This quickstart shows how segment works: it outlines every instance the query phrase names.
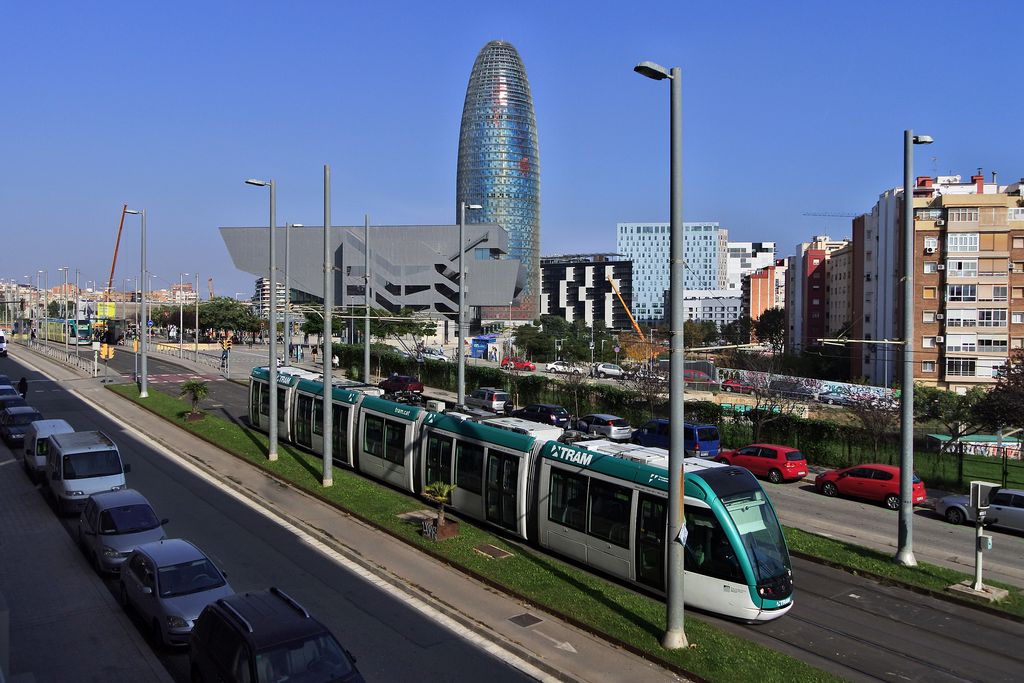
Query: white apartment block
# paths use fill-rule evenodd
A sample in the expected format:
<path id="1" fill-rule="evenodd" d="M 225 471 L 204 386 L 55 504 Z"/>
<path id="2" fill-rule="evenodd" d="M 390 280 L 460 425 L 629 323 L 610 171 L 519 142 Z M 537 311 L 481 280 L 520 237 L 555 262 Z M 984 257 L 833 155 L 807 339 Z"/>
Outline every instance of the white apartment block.
<path id="1" fill-rule="evenodd" d="M 670 223 L 617 223 L 616 251 L 633 262 L 633 312 L 636 319 L 650 322 L 664 320 L 667 315 L 665 295 L 669 288 Z M 686 268 L 683 287 L 687 290 L 725 290 L 727 286 L 728 235 L 726 229 L 720 227 L 718 222 L 686 222 L 683 227 Z"/>
<path id="2" fill-rule="evenodd" d="M 727 284 L 726 289 L 739 292 L 742 288 L 742 278 L 762 268 L 774 265 L 776 256 L 776 242 L 735 242 L 729 241 L 727 245 L 728 252 L 727 271 Z"/>
<path id="3" fill-rule="evenodd" d="M 269 318 L 270 300 L 270 283 L 268 278 L 258 278 L 255 283 L 255 293 L 253 298 L 253 302 L 256 308 L 256 316 L 263 318 Z M 277 310 L 280 312 L 284 310 L 286 297 L 283 283 L 278 282 L 276 288 Z"/>
<path id="4" fill-rule="evenodd" d="M 740 317 L 742 309 L 742 292 L 721 289 L 719 290 L 687 290 L 684 294 L 683 306 L 685 319 L 690 320 L 715 322 L 719 329 L 726 324 L 734 322 Z"/>

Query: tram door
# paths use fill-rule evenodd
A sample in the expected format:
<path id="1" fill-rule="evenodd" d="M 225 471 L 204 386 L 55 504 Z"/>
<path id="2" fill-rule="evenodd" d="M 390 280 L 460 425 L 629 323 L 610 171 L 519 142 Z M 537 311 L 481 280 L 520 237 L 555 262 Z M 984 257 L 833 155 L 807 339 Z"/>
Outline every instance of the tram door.
<path id="1" fill-rule="evenodd" d="M 517 513 L 516 498 L 518 475 L 519 458 L 511 455 L 490 451 L 488 461 L 486 511 L 487 521 L 511 530 L 517 530 Z"/>
<path id="2" fill-rule="evenodd" d="M 639 493 L 638 500 L 637 540 L 636 545 L 636 578 L 638 582 L 659 590 L 665 590 L 665 544 L 667 499 Z"/>

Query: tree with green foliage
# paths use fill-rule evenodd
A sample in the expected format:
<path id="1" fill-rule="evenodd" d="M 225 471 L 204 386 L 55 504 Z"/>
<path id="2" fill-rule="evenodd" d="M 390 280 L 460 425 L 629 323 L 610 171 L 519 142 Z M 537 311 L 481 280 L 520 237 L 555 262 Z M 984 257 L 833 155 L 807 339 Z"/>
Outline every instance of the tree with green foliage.
<path id="1" fill-rule="evenodd" d="M 742 316 L 735 321 L 725 324 L 721 329 L 721 341 L 725 344 L 733 345 L 746 344 L 750 343 L 751 339 L 751 334 L 754 322 L 750 317 Z"/>
<path id="2" fill-rule="evenodd" d="M 260 329 L 260 319 L 254 315 L 251 305 L 246 302 L 241 302 L 229 297 L 215 297 L 200 304 L 199 321 L 199 329 L 210 329 L 220 331 L 254 332 Z"/>
<path id="3" fill-rule="evenodd" d="M 984 428 L 994 430 L 1003 429 L 1024 428 L 1024 351 L 1017 350 L 1013 352 L 1000 374 L 995 387 L 977 400 L 972 415 L 975 421 Z"/>
<path id="4" fill-rule="evenodd" d="M 189 380 L 181 384 L 179 396 L 183 396 L 188 395 L 192 407 L 191 414 L 195 415 L 199 413 L 198 406 L 201 400 L 207 396 L 209 392 L 208 384 L 200 380 Z"/>
<path id="5" fill-rule="evenodd" d="M 914 388 L 914 407 L 915 419 L 934 421 L 941 424 L 951 438 L 940 446 L 940 454 L 962 438 L 977 433 L 983 429 L 986 421 L 982 404 L 987 404 L 990 394 L 977 386 L 962 394 L 931 386 L 919 385 Z"/>
<path id="6" fill-rule="evenodd" d="M 449 500 L 451 495 L 458 487 L 454 484 L 437 481 L 429 484 L 424 487 L 423 492 L 424 496 L 438 505 L 438 512 L 436 526 L 439 528 L 446 524 L 445 513 L 445 505 Z"/>
<path id="7" fill-rule="evenodd" d="M 715 345 L 718 340 L 719 334 L 717 326 L 713 321 L 708 321 L 686 320 L 683 327 L 684 342 L 685 348 L 695 348 Z"/>
<path id="8" fill-rule="evenodd" d="M 786 328 L 785 311 L 781 308 L 776 307 L 764 311 L 754 324 L 754 333 L 758 341 L 768 345 L 775 354 L 781 354 L 785 345 L 786 335 Z"/>

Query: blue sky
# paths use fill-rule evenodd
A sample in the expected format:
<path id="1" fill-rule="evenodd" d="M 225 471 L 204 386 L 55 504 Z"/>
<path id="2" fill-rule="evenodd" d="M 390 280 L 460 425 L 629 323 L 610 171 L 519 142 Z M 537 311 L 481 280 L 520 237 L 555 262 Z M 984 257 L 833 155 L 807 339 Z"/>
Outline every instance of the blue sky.
<path id="1" fill-rule="evenodd" d="M 10 3 L 5 6 L 0 118 L 0 202 L 4 225 L 0 251 L 0 277 L 15 278 L 47 268 L 53 285 L 63 264 L 82 271 L 82 282 L 107 278 L 122 202 L 147 209 L 151 269 L 161 287 L 184 271 L 214 277 L 218 294 L 251 293 L 253 277 L 234 269 L 216 227 L 267 224 L 267 191 L 243 185 L 245 177 L 274 178 L 278 184 L 278 222 L 322 223 L 322 166 L 333 166 L 332 223 L 361 225 L 366 212 L 375 224 L 452 223 L 459 120 L 469 73 L 478 51 L 491 39 L 510 40 L 520 51 L 531 83 L 540 133 L 543 254 L 615 249 L 615 222 L 668 219 L 668 86 L 632 74 L 632 65 L 646 59 L 684 69 L 684 218 L 721 221 L 733 240 L 776 240 L 783 256 L 812 234 L 849 235 L 849 219 L 801 216 L 807 211 L 850 212 L 868 211 L 881 191 L 902 183 L 902 131 L 909 126 L 937 141 L 916 154 L 916 175 L 998 171 L 1001 183 L 1024 177 L 1018 19 L 1009 5 L 961 3 L 695 2 L 658 3 L 658 15 L 623 2 L 337 2 Z M 138 272 L 138 220 L 129 216 L 116 275 L 117 282 Z"/>

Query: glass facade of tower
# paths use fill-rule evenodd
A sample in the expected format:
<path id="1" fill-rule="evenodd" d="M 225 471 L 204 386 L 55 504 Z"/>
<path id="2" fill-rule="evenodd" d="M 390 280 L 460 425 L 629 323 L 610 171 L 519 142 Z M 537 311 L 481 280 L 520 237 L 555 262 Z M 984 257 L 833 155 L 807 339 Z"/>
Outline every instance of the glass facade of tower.
<path id="1" fill-rule="evenodd" d="M 476 59 L 469 80 L 461 123 L 457 175 L 456 222 L 460 202 L 482 205 L 482 210 L 466 211 L 466 223 L 497 223 L 507 230 L 509 237 L 509 257 L 520 260 L 524 267 L 522 289 L 516 298 L 515 319 L 534 319 L 539 313 L 540 276 L 539 260 L 540 218 L 540 170 L 536 122 L 531 93 L 524 66 L 516 49 L 505 41 L 490 41 L 480 52 Z M 483 318 L 493 317 L 485 310 L 480 312 Z"/>

